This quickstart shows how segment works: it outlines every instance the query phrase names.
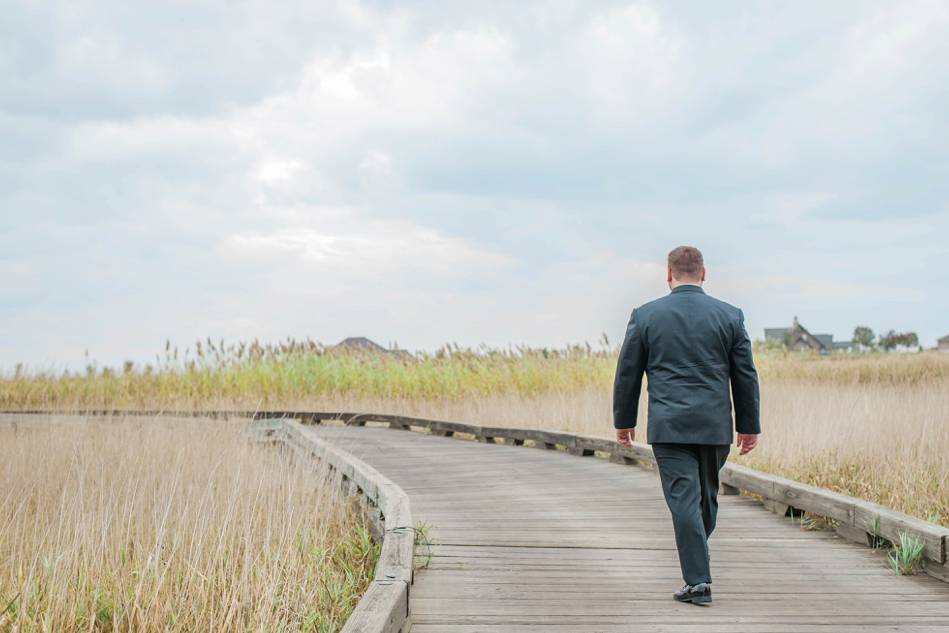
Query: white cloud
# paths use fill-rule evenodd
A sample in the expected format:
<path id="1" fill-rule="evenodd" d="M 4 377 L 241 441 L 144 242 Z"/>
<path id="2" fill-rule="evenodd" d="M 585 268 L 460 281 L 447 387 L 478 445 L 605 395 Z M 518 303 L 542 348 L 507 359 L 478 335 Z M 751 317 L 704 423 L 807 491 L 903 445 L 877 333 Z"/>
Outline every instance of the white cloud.
<path id="1" fill-rule="evenodd" d="M 297 160 L 284 160 L 273 158 L 268 158 L 258 162 L 256 168 L 256 177 L 259 182 L 265 186 L 274 187 L 291 184 L 295 176 L 303 167 L 303 163 Z"/>
<path id="2" fill-rule="evenodd" d="M 187 156 L 194 157 L 194 153 L 223 153 L 224 147 L 232 147 L 235 143 L 235 137 L 227 119 L 168 115 L 159 115 L 119 121 L 107 120 L 83 122 L 70 129 L 69 136 L 71 159 L 81 162 L 119 162 L 151 157 Z"/>
<path id="3" fill-rule="evenodd" d="M 350 275 L 357 270 L 360 275 L 373 274 L 403 274 L 409 272 L 422 272 L 451 276 L 475 272 L 486 273 L 505 265 L 511 261 L 509 257 L 474 247 L 461 239 L 444 236 L 433 230 L 402 223 L 372 223 L 359 232 L 325 232 L 305 227 L 289 228 L 270 233 L 246 233 L 229 236 L 222 243 L 223 252 L 233 256 L 290 256 L 302 264 L 319 266 L 325 273 Z"/>
<path id="4" fill-rule="evenodd" d="M 945 104 L 949 73 L 949 8 L 936 1 L 771 6 L 559 1 L 467 4 L 269 3 L 255 1 L 238 5 L 36 5 L 8 10 L 0 27 L 0 128 L 0 268 L 9 278 L 0 291 L 0 328 L 11 345 L 0 351 L 0 367 L 22 359 L 74 360 L 85 346 L 98 358 L 146 357 L 167 338 L 308 336 L 328 340 L 360 332 L 418 347 L 449 341 L 546 343 L 595 338 L 622 325 L 632 305 L 664 292 L 664 255 L 675 244 L 694 242 L 706 251 L 710 291 L 747 308 L 748 322 L 783 323 L 799 310 L 815 328 L 845 330 L 870 313 L 888 327 L 919 329 L 924 339 L 944 334 L 947 299 L 932 296 L 933 274 L 944 263 L 949 226 Z"/>
<path id="5" fill-rule="evenodd" d="M 926 295 L 919 289 L 842 280 L 836 280 L 813 276 L 809 277 L 792 275 L 773 275 L 764 278 L 750 280 L 755 290 L 777 294 L 785 297 L 818 301 L 880 300 L 891 301 L 920 300 Z"/>
<path id="6" fill-rule="evenodd" d="M 808 216 L 833 200 L 833 194 L 828 192 L 792 191 L 779 191 L 765 196 L 760 210 L 752 212 L 750 218 L 755 221 L 763 222 L 779 226 L 786 230 L 793 230 L 800 227 Z"/>
<path id="7" fill-rule="evenodd" d="M 680 35 L 672 30 L 657 10 L 646 5 L 630 4 L 594 14 L 583 27 L 574 51 L 569 43 L 565 58 L 574 54 L 581 60 L 576 79 L 586 83 L 587 105 L 602 117 L 602 125 L 645 126 L 658 117 L 678 108 L 677 102 L 690 90 L 690 69 L 686 63 L 684 45 Z"/>
<path id="8" fill-rule="evenodd" d="M 745 141 L 740 146 L 749 159 L 776 166 L 807 160 L 818 152 L 840 160 L 863 161 L 906 138 L 929 133 L 931 119 L 917 110 L 916 104 L 935 97 L 942 91 L 941 82 L 933 78 L 945 74 L 945 64 L 941 61 L 949 57 L 949 5 L 937 1 L 924 0 L 896 5 L 873 5 L 870 11 L 854 15 L 853 22 L 818 39 L 814 51 L 802 52 L 801 57 L 811 62 L 803 68 L 795 69 L 794 74 L 809 73 L 808 80 L 784 92 L 757 116 L 736 122 L 729 131 Z M 741 127 L 754 133 L 742 134 Z"/>

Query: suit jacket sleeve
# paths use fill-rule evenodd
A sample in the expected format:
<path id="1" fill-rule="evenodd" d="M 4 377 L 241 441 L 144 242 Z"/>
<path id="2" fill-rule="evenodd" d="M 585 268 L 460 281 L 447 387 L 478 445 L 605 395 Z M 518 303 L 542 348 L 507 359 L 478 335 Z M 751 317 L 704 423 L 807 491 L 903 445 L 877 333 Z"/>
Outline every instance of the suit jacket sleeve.
<path id="1" fill-rule="evenodd" d="M 645 370 L 648 351 L 643 340 L 641 324 L 636 319 L 636 309 L 632 311 L 625 337 L 618 360 L 614 383 L 613 405 L 614 421 L 614 428 L 619 429 L 634 428 L 637 423 L 637 415 L 643 375 Z"/>
<path id="2" fill-rule="evenodd" d="M 735 428 L 738 433 L 755 434 L 760 433 L 760 400 L 758 378 L 753 359 L 751 342 L 744 324 L 743 312 L 739 309 L 739 316 L 736 328 L 734 341 L 730 353 L 730 376 L 735 412 Z"/>

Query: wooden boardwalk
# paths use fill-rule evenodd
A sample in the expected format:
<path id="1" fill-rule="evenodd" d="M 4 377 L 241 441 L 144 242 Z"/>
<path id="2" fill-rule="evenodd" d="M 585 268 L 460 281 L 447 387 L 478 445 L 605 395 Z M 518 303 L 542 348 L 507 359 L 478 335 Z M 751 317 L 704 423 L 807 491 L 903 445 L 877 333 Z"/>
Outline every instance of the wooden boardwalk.
<path id="1" fill-rule="evenodd" d="M 487 444 L 383 428 L 307 426 L 303 432 L 327 440 L 375 467 L 409 494 L 414 521 L 430 524 L 431 559 L 427 568 L 419 571 L 409 593 L 412 633 L 539 633 L 549 631 L 567 633 L 699 633 L 772 633 L 806 631 L 829 633 L 893 631 L 949 632 L 949 585 L 924 575 L 907 577 L 893 576 L 882 554 L 850 543 L 829 532 L 806 531 L 747 497 L 720 495 L 719 525 L 711 540 L 715 604 L 705 608 L 675 603 L 670 594 L 681 585 L 670 520 L 655 472 L 592 458 L 582 459 L 560 452 Z"/>

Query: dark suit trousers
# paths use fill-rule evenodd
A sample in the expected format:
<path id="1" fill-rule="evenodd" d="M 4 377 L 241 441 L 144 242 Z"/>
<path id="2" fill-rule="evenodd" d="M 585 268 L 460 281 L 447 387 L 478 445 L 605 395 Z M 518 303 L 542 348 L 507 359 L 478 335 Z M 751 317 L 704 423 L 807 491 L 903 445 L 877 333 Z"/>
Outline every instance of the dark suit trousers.
<path id="1" fill-rule="evenodd" d="M 719 472 L 725 462 L 730 449 L 730 445 L 714 445 L 654 443 L 652 447 L 655 455 L 665 498 L 672 515 L 680 565 L 684 581 L 690 585 L 711 582 L 708 538 L 714 530 L 718 506 L 717 497 L 719 482 Z"/>

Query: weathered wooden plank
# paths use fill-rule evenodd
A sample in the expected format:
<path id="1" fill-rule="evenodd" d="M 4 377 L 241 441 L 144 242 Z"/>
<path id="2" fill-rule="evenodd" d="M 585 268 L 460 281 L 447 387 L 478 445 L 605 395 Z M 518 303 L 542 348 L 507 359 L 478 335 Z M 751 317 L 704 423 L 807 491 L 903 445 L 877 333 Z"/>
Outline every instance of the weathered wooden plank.
<path id="1" fill-rule="evenodd" d="M 548 431 L 539 429 L 483 426 L 480 430 L 480 437 L 485 441 L 489 441 L 495 438 L 502 438 L 506 440 L 518 441 L 522 443 L 527 440 L 532 441 L 537 448 L 553 449 L 559 447 L 568 450 L 575 447 L 576 435 L 571 433 Z"/>
<path id="2" fill-rule="evenodd" d="M 658 614 L 665 610 L 673 617 L 677 614 L 689 614 L 693 606 L 673 603 L 668 593 L 664 598 L 642 597 L 631 592 L 622 598 L 598 598 L 586 595 L 582 601 L 564 595 L 550 596 L 533 595 L 523 599 L 511 599 L 506 595 L 485 599 L 458 598 L 453 596 L 428 597 L 412 596 L 412 614 L 418 618 L 431 613 L 449 613 L 473 615 L 514 616 L 544 616 L 561 613 L 577 617 L 595 618 L 614 615 L 621 616 L 648 610 Z M 877 607 L 877 601 L 854 595 L 849 600 L 810 598 L 806 606 L 807 616 L 848 616 L 851 622 L 858 621 Z M 929 616 L 949 623 L 949 605 L 937 600 L 910 601 L 901 600 L 891 602 L 885 616 L 890 617 L 912 618 Z M 768 615 L 802 615 L 802 603 L 797 597 L 768 596 Z M 733 622 L 737 614 L 717 612 L 703 616 L 708 619 L 716 617 Z M 738 604 L 729 596 L 721 600 L 723 604 Z"/>
<path id="3" fill-rule="evenodd" d="M 811 623 L 790 620 L 782 622 L 755 620 L 747 620 L 740 622 L 711 623 L 683 622 L 657 622 L 652 619 L 642 622 L 631 616 L 621 617 L 597 618 L 595 624 L 581 621 L 552 621 L 519 623 L 489 622 L 478 624 L 446 622 L 424 618 L 412 625 L 412 633 L 536 633 L 542 627 L 544 632 L 557 633 L 826 633 L 831 626 L 833 633 L 873 633 L 877 631 L 889 633 L 946 633 L 947 627 L 941 624 L 932 625 L 915 622 L 900 624 L 887 620 L 878 624 L 849 624 L 841 622 Z"/>
<path id="4" fill-rule="evenodd" d="M 652 450 L 648 445 L 636 442 L 630 447 L 623 447 L 614 440 L 596 436 L 576 434 L 576 446 L 591 451 L 600 451 L 608 453 L 620 463 L 634 463 L 640 465 L 654 464 L 655 460 Z"/>
<path id="5" fill-rule="evenodd" d="M 413 528 L 400 527 L 396 528 L 387 528 L 376 569 L 375 580 L 402 580 L 410 584 L 413 579 L 413 565 L 415 532 Z"/>
<path id="6" fill-rule="evenodd" d="M 874 525 L 879 524 L 878 534 L 893 542 L 898 542 L 900 534 L 909 534 L 921 540 L 924 544 L 926 557 L 933 562 L 941 564 L 946 563 L 946 539 L 949 534 L 949 530 L 871 502 L 860 500 L 854 500 L 855 511 L 853 524 L 857 527 L 861 528 L 870 533 L 874 533 Z"/>
<path id="7" fill-rule="evenodd" d="M 856 499 L 851 497 L 791 480 L 764 473 L 740 465 L 728 463 L 721 471 L 720 479 L 727 485 L 760 495 L 784 505 L 834 519 L 852 525 L 854 524 Z"/>
<path id="8" fill-rule="evenodd" d="M 436 420 L 430 422 L 429 428 L 434 435 L 452 435 L 455 433 L 463 433 L 475 436 L 481 435 L 483 431 L 480 425 L 469 424 L 465 423 Z"/>
<path id="9" fill-rule="evenodd" d="M 925 572 L 929 575 L 944 582 L 949 583 L 949 563 L 941 564 L 941 565 L 932 561 L 926 561 L 925 568 Z"/>
<path id="10" fill-rule="evenodd" d="M 870 544 L 869 535 L 865 530 L 856 527 L 845 523 L 840 523 L 835 528 L 835 532 L 842 537 L 854 543 L 866 546 Z"/>
<path id="11" fill-rule="evenodd" d="M 762 503 L 764 508 L 780 516 L 787 516 L 789 510 L 793 510 L 790 505 L 771 499 L 764 499 Z"/>
<path id="12" fill-rule="evenodd" d="M 408 627 L 408 587 L 414 576 L 414 546 L 415 536 L 408 496 L 394 483 L 375 469 L 345 450 L 313 435 L 305 433 L 299 421 L 281 417 L 274 430 L 274 437 L 284 441 L 300 454 L 310 456 L 333 468 L 334 472 L 354 486 L 384 513 L 384 528 L 381 549 L 375 572 L 375 580 L 361 599 L 343 629 L 353 633 L 398 633 Z"/>
<path id="13" fill-rule="evenodd" d="M 378 581 L 373 582 L 359 602 L 343 628 L 341 633 L 398 633 L 406 630 L 408 614 L 408 585 L 401 580 L 385 581 Z"/>
<path id="14" fill-rule="evenodd" d="M 593 597 L 603 599 L 628 599 L 630 592 L 628 584 L 619 584 L 614 579 L 606 583 L 584 578 L 582 582 L 565 582 L 557 583 L 545 582 L 541 579 L 534 583 L 496 582 L 486 579 L 480 582 L 446 578 L 434 568 L 426 568 L 412 587 L 413 596 L 444 594 L 460 599 L 494 599 L 500 594 L 511 600 L 543 598 L 547 596 L 571 597 L 580 601 Z M 817 601 L 846 600 L 853 596 L 851 591 L 818 586 L 813 583 L 783 583 L 780 587 L 763 583 L 761 588 L 745 588 L 716 581 L 717 589 L 731 600 L 755 602 L 761 600 L 779 599 Z M 936 592 L 921 590 L 916 593 L 901 592 L 897 595 L 892 592 L 892 583 L 866 582 L 866 586 L 860 594 L 860 599 L 876 601 L 896 598 L 904 602 L 932 601 L 942 603 L 946 596 Z M 669 588 L 663 584 L 648 585 L 637 583 L 636 596 L 643 599 L 656 599 L 667 601 L 669 597 Z"/>
<path id="15" fill-rule="evenodd" d="M 391 529 L 399 527 L 412 527 L 412 518 L 408 496 L 396 485 L 391 483 L 386 484 L 384 483 L 379 485 L 379 499 L 378 506 L 384 514 L 386 523 L 387 529 Z"/>
<path id="16" fill-rule="evenodd" d="M 388 423 L 389 428 L 395 429 L 408 430 L 412 427 L 429 428 L 434 421 L 429 419 L 398 415 L 388 414 L 361 413 L 354 416 L 349 419 L 347 424 L 357 426 L 363 426 L 368 422 L 381 422 Z"/>

